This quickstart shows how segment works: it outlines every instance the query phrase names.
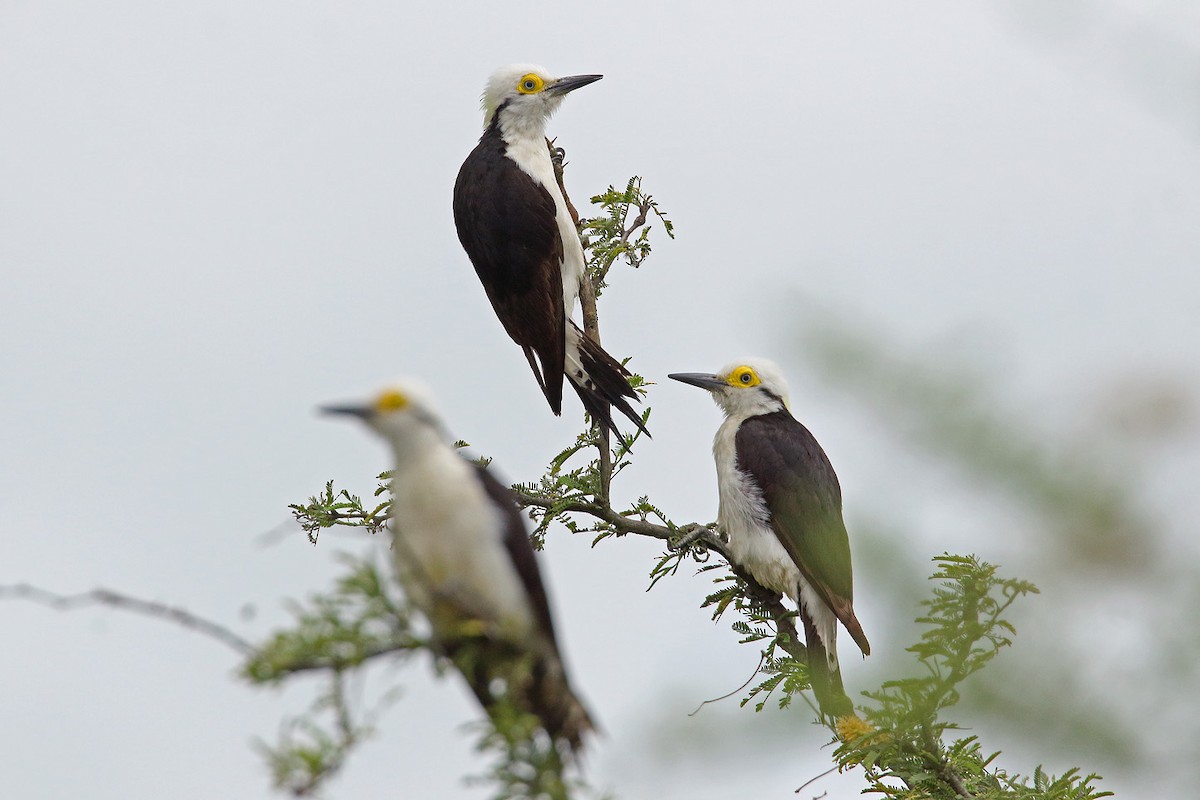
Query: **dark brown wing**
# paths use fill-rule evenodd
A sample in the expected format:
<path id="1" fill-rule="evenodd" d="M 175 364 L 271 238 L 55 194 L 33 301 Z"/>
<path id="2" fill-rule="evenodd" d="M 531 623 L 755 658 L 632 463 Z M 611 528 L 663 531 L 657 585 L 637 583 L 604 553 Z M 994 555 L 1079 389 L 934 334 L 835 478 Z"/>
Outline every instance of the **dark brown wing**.
<path id="1" fill-rule="evenodd" d="M 522 517 L 516 506 L 510 490 L 499 482 L 486 468 L 478 467 L 477 472 L 489 496 L 501 510 L 505 521 L 504 544 L 524 586 L 543 638 L 544 649 L 531 648 L 530 652 L 534 659 L 529 689 L 518 693 L 530 710 L 541 719 L 546 730 L 552 737 L 565 739 L 575 751 L 581 750 L 584 733 L 595 729 L 589 713 L 570 687 L 555 635 L 547 597 L 534 550 Z"/>
<path id="2" fill-rule="evenodd" d="M 771 515 L 772 528 L 802 574 L 832 610 L 865 654 L 869 654 L 869 644 L 853 612 L 852 564 L 847 532 L 842 517 L 840 484 L 826 454 L 809 431 L 785 410 L 748 418 L 739 425 L 735 441 L 738 468 L 749 474 L 760 489 Z"/>
<path id="3" fill-rule="evenodd" d="M 562 379 L 565 356 L 565 317 L 561 271 L 563 246 L 557 225 L 555 204 L 551 194 L 505 155 L 506 146 L 496 125 L 491 126 L 460 168 L 454 189 L 453 210 L 458 235 L 500 321 L 512 339 L 522 346 L 554 414 L 561 414 Z M 541 369 L 533 361 L 535 352 Z"/>
<path id="4" fill-rule="evenodd" d="M 540 630 L 545 640 L 557 651 L 557 644 L 547 596 L 541 576 L 536 556 L 523 519 L 516 505 L 510 489 L 499 482 L 487 468 L 476 465 L 479 478 L 490 498 L 501 511 L 504 521 L 504 546 L 517 572 L 532 607 Z"/>

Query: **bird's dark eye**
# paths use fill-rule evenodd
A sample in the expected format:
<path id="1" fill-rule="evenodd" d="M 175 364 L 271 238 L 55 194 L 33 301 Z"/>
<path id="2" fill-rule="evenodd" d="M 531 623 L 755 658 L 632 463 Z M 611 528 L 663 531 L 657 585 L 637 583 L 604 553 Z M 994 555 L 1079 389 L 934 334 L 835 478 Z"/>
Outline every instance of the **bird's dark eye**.
<path id="1" fill-rule="evenodd" d="M 521 77 L 517 85 L 517 91 L 522 94 L 531 94 L 539 92 L 544 88 L 545 82 L 540 76 L 534 73 L 528 73 Z"/>
<path id="2" fill-rule="evenodd" d="M 728 385 L 744 388 L 750 388 L 759 385 L 761 381 L 752 367 L 743 365 L 729 373 L 725 380 Z"/>

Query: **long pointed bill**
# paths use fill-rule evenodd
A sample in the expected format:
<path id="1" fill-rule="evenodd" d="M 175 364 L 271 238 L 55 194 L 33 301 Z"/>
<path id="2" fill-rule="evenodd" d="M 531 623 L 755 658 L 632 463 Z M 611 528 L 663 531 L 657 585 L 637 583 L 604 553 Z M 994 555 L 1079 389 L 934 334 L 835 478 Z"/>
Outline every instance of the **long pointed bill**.
<path id="1" fill-rule="evenodd" d="M 572 91 L 600 80 L 604 76 L 599 74 L 589 74 L 564 77 L 557 80 L 545 90 L 547 93 L 555 95 L 564 95 Z"/>
<path id="2" fill-rule="evenodd" d="M 352 416 L 364 420 L 370 418 L 374 413 L 372 407 L 361 405 L 327 405 L 318 408 L 319 413 L 326 415 L 339 415 Z"/>
<path id="3" fill-rule="evenodd" d="M 668 378 L 711 391 L 725 387 L 727 384 L 725 380 L 719 376 L 714 374 L 698 373 L 674 373 L 668 375 Z"/>

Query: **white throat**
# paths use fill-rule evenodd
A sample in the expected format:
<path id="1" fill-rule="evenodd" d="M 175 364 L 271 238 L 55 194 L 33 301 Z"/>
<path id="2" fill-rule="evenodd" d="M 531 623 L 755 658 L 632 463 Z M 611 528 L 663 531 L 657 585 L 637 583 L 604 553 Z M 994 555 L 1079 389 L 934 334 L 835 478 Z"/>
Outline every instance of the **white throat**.
<path id="1" fill-rule="evenodd" d="M 507 146 L 505 153 L 522 170 L 548 191 L 556 206 L 556 223 L 563 248 L 563 257 L 560 266 L 563 294 L 564 313 L 568 319 L 572 316 L 579 289 L 579 283 L 585 269 L 585 258 L 579 236 L 558 183 L 545 137 L 545 125 L 548 115 L 512 114 L 510 109 L 501 109 L 499 120 L 500 133 Z M 571 350 L 573 343 L 568 335 L 567 350 Z"/>
<path id="2" fill-rule="evenodd" d="M 786 410 L 784 403 L 775 397 L 757 389 L 741 389 L 732 387 L 714 393 L 713 399 L 723 410 L 727 418 L 740 421 L 750 417 Z"/>
<path id="3" fill-rule="evenodd" d="M 498 124 L 501 135 L 505 142 L 510 145 L 527 142 L 536 142 L 545 145 L 545 130 L 550 116 L 557 107 L 557 103 L 540 103 L 515 109 L 510 103 L 498 110 Z"/>
<path id="4" fill-rule="evenodd" d="M 440 430 L 436 427 L 413 420 L 408 423 L 412 427 L 402 436 L 387 436 L 395 457 L 396 469 L 401 471 L 423 462 L 430 454 L 445 450 L 453 450 L 446 442 Z"/>

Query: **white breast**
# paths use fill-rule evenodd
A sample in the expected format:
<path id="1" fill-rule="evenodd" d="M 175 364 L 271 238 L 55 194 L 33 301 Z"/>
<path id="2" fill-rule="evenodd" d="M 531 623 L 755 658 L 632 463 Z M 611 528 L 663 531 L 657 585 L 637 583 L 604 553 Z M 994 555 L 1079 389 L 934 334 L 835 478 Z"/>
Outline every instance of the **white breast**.
<path id="1" fill-rule="evenodd" d="M 415 602 L 433 620 L 447 616 L 438 604 L 447 603 L 495 628 L 507 638 L 525 639 L 537 625 L 526 592 L 501 539 L 503 520 L 468 463 L 449 447 L 436 447 L 416 456 L 394 472 L 392 512 L 393 554 L 397 570 Z"/>
<path id="2" fill-rule="evenodd" d="M 736 468 L 735 435 L 741 420 L 729 417 L 719 428 L 713 446 L 718 476 L 719 502 L 718 522 L 729 541 L 730 555 L 765 587 L 786 595 L 795 601 L 800 577 L 798 569 L 769 525 L 769 513 L 761 492 L 746 474 Z"/>
<path id="3" fill-rule="evenodd" d="M 518 166 L 549 192 L 555 203 L 557 224 L 563 247 L 563 260 L 561 266 L 564 308 L 567 318 L 572 316 L 585 263 L 581 242 L 554 173 L 554 168 L 543 135 L 539 132 L 535 138 L 509 131 L 502 123 L 501 132 L 507 144 L 506 154 L 515 161 Z"/>

